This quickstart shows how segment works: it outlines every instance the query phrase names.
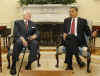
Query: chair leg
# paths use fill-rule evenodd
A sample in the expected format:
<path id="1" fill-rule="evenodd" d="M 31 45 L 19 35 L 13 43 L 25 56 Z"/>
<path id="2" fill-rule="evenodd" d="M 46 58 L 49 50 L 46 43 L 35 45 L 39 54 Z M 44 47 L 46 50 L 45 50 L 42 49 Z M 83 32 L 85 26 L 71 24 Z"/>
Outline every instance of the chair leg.
<path id="1" fill-rule="evenodd" d="M 91 73 L 90 67 L 91 59 L 91 54 L 90 47 L 87 51 L 88 55 L 87 53 L 87 72 L 90 73 Z"/>
<path id="2" fill-rule="evenodd" d="M 40 67 L 41 66 L 40 61 L 40 53 L 38 53 L 37 62 L 37 66 Z"/>
<path id="3" fill-rule="evenodd" d="M 7 68 L 10 69 L 10 55 L 7 54 L 7 58 L 8 64 Z"/>
<path id="4" fill-rule="evenodd" d="M 59 57 L 57 53 L 56 55 L 56 59 L 57 63 L 56 66 L 58 69 L 59 65 Z"/>
<path id="5" fill-rule="evenodd" d="M 90 73 L 91 72 L 90 68 L 91 58 L 90 56 L 88 57 L 87 58 L 87 72 Z"/>

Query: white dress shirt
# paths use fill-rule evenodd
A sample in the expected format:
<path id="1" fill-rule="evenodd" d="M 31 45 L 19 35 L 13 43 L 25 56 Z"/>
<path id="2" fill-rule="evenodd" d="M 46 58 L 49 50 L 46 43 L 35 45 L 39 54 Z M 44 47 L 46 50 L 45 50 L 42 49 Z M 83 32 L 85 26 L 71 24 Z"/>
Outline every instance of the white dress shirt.
<path id="1" fill-rule="evenodd" d="M 74 33 L 76 37 L 77 35 L 77 26 L 78 18 L 76 18 L 78 17 L 74 18 L 75 20 L 75 26 L 74 31 L 75 29 Z M 73 20 L 73 18 L 72 17 L 71 24 L 72 25 Z M 71 32 L 71 26 L 70 28 L 70 34 Z"/>
<path id="2" fill-rule="evenodd" d="M 25 22 L 28 26 L 28 21 L 24 19 L 24 24 Z"/>

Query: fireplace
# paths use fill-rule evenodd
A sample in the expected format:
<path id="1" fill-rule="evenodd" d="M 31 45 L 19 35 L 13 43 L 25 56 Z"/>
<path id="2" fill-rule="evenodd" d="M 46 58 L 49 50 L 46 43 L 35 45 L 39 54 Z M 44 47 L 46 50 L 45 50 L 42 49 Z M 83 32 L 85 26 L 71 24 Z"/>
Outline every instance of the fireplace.
<path id="1" fill-rule="evenodd" d="M 40 33 L 40 45 L 43 46 L 55 46 L 57 44 L 57 40 L 59 40 L 60 36 L 63 32 L 63 23 L 53 23 L 49 22 L 51 23 L 47 22 L 49 23 L 45 22 L 47 23 L 37 23 Z"/>
<path id="2" fill-rule="evenodd" d="M 40 32 L 40 45 L 45 46 L 54 46 L 58 43 L 55 42 L 60 38 L 60 34 L 64 33 L 63 32 L 63 23 L 65 18 L 68 17 L 69 17 L 69 8 L 73 6 L 77 7 L 80 6 L 76 3 L 74 4 L 65 5 L 59 4 L 53 4 L 39 5 L 35 4 L 26 6 L 23 6 L 22 10 L 24 11 L 26 10 L 30 10 L 30 11 L 32 14 L 32 21 L 34 21 L 39 26 Z"/>

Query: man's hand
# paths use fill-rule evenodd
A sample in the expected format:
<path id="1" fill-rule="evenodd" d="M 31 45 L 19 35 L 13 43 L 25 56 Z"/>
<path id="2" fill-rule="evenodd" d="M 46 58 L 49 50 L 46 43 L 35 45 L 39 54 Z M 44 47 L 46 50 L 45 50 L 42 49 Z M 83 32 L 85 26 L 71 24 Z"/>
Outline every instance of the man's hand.
<path id="1" fill-rule="evenodd" d="M 93 37 L 96 37 L 97 35 L 97 31 L 94 31 L 92 34 Z"/>
<path id="2" fill-rule="evenodd" d="M 20 39 L 21 39 L 24 46 L 27 47 L 28 45 L 27 41 L 23 38 L 25 37 L 20 37 Z"/>
<path id="3" fill-rule="evenodd" d="M 30 35 L 29 40 L 33 40 L 37 38 L 37 35 L 35 34 L 31 36 Z"/>
<path id="4" fill-rule="evenodd" d="M 64 40 L 66 40 L 67 34 L 65 32 L 63 36 Z"/>

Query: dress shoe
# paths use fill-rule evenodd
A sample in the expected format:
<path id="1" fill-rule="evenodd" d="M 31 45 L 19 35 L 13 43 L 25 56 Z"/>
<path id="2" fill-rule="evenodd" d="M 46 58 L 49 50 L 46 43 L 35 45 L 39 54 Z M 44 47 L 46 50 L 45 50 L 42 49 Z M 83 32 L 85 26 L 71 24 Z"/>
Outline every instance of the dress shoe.
<path id="1" fill-rule="evenodd" d="M 25 68 L 25 70 L 31 70 L 31 66 L 29 65 L 28 64 Z"/>
<path id="2" fill-rule="evenodd" d="M 16 67 L 12 67 L 10 71 L 11 76 L 12 75 L 15 75 L 16 73 Z"/>
<path id="3" fill-rule="evenodd" d="M 66 70 L 73 70 L 73 67 L 66 67 L 65 71 Z"/>

